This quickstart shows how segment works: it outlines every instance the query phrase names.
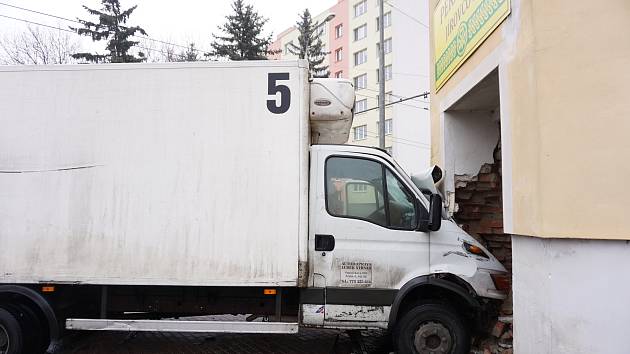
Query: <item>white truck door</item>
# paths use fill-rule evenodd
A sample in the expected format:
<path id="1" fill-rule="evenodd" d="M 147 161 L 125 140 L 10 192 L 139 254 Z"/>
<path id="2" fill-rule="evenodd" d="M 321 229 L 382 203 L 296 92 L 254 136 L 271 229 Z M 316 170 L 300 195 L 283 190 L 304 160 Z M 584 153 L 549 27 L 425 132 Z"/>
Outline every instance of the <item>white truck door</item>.
<path id="1" fill-rule="evenodd" d="M 344 328 L 386 327 L 390 308 L 398 289 L 411 278 L 429 273 L 429 235 L 416 230 L 417 216 L 422 205 L 416 202 L 417 198 L 393 165 L 376 155 L 349 153 L 338 154 L 331 150 L 319 149 L 312 159 L 311 180 L 311 197 L 311 227 L 309 233 L 309 254 L 312 276 L 324 280 L 325 294 L 324 324 L 329 327 Z"/>

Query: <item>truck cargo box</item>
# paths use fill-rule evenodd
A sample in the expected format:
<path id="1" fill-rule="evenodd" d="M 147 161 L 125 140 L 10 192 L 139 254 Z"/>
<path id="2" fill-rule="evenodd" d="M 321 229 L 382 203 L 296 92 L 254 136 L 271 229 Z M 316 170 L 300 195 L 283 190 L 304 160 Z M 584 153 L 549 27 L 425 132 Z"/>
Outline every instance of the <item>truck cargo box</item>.
<path id="1" fill-rule="evenodd" d="M 181 285 L 232 286 L 297 285 L 299 262 L 306 262 L 309 124 L 308 70 L 306 61 L 270 61 L 166 64 L 122 64 L 33 67 L 0 67 L 0 250 L 0 283 L 66 282 L 88 284 Z"/>

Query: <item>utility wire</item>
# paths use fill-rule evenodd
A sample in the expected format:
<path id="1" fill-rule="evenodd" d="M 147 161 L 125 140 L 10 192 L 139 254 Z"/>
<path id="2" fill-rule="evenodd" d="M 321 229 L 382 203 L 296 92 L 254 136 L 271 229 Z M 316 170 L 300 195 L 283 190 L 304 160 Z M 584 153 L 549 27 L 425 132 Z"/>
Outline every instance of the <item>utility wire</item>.
<path id="1" fill-rule="evenodd" d="M 425 97 L 425 98 L 429 95 L 429 91 L 421 94 L 413 96 L 403 99 L 385 104 L 385 107 L 403 102 L 414 99 L 415 98 L 421 97 Z M 378 109 L 379 107 L 377 106 L 358 113 L 356 114 L 361 114 L 366 113 L 370 111 Z M 426 107 L 421 108 L 428 111 L 429 109 Z"/>
<path id="2" fill-rule="evenodd" d="M 397 139 L 402 139 L 400 138 L 396 138 L 386 134 L 386 138 L 391 138 L 393 143 L 398 144 L 409 146 L 417 148 L 422 149 L 430 148 L 432 146 L 429 144 L 425 144 L 421 143 L 421 145 L 417 144 L 413 144 L 401 141 L 397 141 Z M 366 136 L 369 137 L 374 138 L 378 138 L 378 134 L 377 136 L 375 132 L 367 131 Z"/>
<path id="3" fill-rule="evenodd" d="M 391 93 L 386 93 L 386 97 L 388 95 L 402 99 L 406 97 L 398 95 Z M 424 101 L 419 98 L 417 98 L 413 100 L 417 100 L 419 102 L 425 103 L 429 104 L 431 102 L 427 101 Z M 365 88 L 365 90 L 371 91 L 379 94 L 381 93 L 377 90 L 369 89 L 370 88 Z M 369 96 L 364 96 L 367 97 L 371 97 Z"/>
<path id="4" fill-rule="evenodd" d="M 403 143 L 407 143 L 407 145 L 413 145 L 423 147 L 428 147 L 431 145 L 429 144 L 418 141 L 402 138 L 395 136 L 390 133 L 385 135 L 387 136 L 386 137 L 391 139 L 395 142 Z M 373 132 L 368 130 L 367 133 L 369 134 L 373 134 L 372 138 L 373 137 L 378 137 L 378 133 L 377 132 Z"/>
<path id="5" fill-rule="evenodd" d="M 416 18 L 410 15 L 406 12 L 400 9 L 392 4 L 388 0 L 384 0 L 385 2 L 386 3 L 401 14 L 409 18 L 415 22 L 428 29 L 430 27 Z"/>
<path id="6" fill-rule="evenodd" d="M 423 107 L 421 107 L 409 104 L 403 103 L 398 103 L 402 106 L 404 106 L 419 109 L 423 109 Z M 376 97 L 357 93 L 356 95 L 362 97 L 369 99 L 376 99 Z M 386 98 L 387 103 L 392 102 L 390 99 L 388 102 Z M 358 112 L 356 113 L 360 113 L 362 112 Z"/>
<path id="7" fill-rule="evenodd" d="M 23 22 L 30 24 L 49 28 L 74 34 L 79 35 L 78 33 L 69 29 L 62 28 L 44 24 L 36 22 L 4 15 L 0 14 L 0 18 L 1 17 Z M 161 53 L 167 55 L 171 54 L 172 55 L 181 56 L 179 57 L 185 58 L 185 55 L 173 53 L 168 53 L 158 49 L 150 48 L 143 46 L 138 44 L 134 46 L 148 51 L 153 51 Z"/>
<path id="8" fill-rule="evenodd" d="M 29 9 L 6 3 L 0 2 L 0 6 L 5 6 L 33 13 L 58 19 L 79 24 L 83 24 L 79 21 L 75 20 L 64 17 L 43 12 L 35 10 Z M 191 47 L 178 44 L 160 40 L 145 36 L 132 35 L 132 37 L 148 40 L 172 46 L 187 49 Z M 212 54 L 208 52 L 203 50 L 197 49 L 192 49 L 195 51 L 200 52 L 204 54 L 210 55 Z M 51 27 L 47 25 L 38 24 L 47 27 Z M 7 15 L 2 17 L 8 17 Z M 25 21 L 24 19 L 20 21 Z"/>
<path id="9" fill-rule="evenodd" d="M 59 30 L 71 33 L 77 34 L 76 32 L 71 30 L 58 27 L 56 27 L 44 24 L 31 21 L 13 17 L 5 15 L 0 14 L 0 17 L 2 17 L 10 19 L 27 23 L 40 26 L 47 27 L 52 29 Z"/>

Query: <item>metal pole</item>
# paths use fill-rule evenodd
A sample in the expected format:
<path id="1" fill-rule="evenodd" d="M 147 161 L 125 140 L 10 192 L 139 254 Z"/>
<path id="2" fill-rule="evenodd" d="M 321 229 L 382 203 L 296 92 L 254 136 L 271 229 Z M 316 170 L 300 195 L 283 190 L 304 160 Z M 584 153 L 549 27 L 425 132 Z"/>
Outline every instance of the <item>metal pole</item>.
<path id="1" fill-rule="evenodd" d="M 385 149 L 385 74 L 384 70 L 385 66 L 384 37 L 384 0 L 379 0 L 380 3 L 379 8 L 379 34 L 380 38 L 379 53 L 379 100 L 378 104 L 379 110 L 379 146 L 381 149 Z"/>

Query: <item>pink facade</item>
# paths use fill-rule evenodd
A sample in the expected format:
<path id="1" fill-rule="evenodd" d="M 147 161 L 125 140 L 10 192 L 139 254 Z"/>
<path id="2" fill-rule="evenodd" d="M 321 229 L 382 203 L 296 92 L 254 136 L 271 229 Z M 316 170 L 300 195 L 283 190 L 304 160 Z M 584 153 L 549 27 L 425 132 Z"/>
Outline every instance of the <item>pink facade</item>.
<path id="1" fill-rule="evenodd" d="M 336 77 L 340 73 L 342 73 L 340 77 L 347 78 L 349 77 L 349 39 L 351 31 L 349 21 L 348 0 L 339 0 L 337 4 L 330 9 L 331 13 L 335 14 L 334 19 L 329 24 L 329 49 L 330 53 L 328 57 L 329 68 L 331 77 Z M 338 50 L 341 50 L 341 60 L 338 60 Z"/>
<path id="2" fill-rule="evenodd" d="M 329 66 L 330 76 L 334 77 L 339 73 L 344 78 L 348 78 L 350 69 L 349 62 L 349 39 L 351 32 L 349 21 L 348 0 L 338 0 L 338 3 L 325 12 L 330 13 L 336 16 L 327 24 L 328 28 L 328 44 L 327 49 L 330 53 L 327 58 L 327 62 Z M 295 30 L 294 26 L 277 35 L 276 40 L 271 44 L 270 49 L 278 53 L 269 56 L 269 59 L 279 60 L 284 58 L 283 37 Z M 341 56 L 339 59 L 337 50 L 341 50 Z M 338 30 L 340 27 L 340 33 Z"/>

